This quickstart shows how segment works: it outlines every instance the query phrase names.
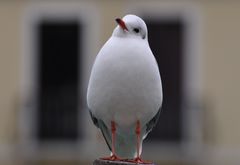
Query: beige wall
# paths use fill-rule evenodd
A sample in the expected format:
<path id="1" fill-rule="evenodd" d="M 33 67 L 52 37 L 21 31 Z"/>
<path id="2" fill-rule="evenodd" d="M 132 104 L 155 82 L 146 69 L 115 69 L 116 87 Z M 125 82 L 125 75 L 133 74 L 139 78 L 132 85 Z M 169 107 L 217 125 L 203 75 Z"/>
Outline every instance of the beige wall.
<path id="1" fill-rule="evenodd" d="M 202 59 L 202 78 L 203 80 L 202 89 L 204 108 L 204 150 L 203 155 L 208 157 L 202 164 L 227 164 L 236 164 L 240 163 L 240 138 L 239 119 L 240 113 L 239 109 L 240 87 L 239 88 L 240 80 L 239 72 L 240 70 L 240 12 L 240 1 L 231 1 L 229 4 L 228 1 L 214 1 L 210 2 L 204 1 L 187 1 L 198 7 L 202 16 L 203 38 L 202 43 L 203 50 Z M 0 165 L 4 157 L 3 146 L 16 146 L 18 139 L 19 101 L 19 94 L 21 55 L 22 48 L 21 27 L 23 12 L 32 1 L 21 1 L 5 2 L 1 1 L 0 4 Z M 89 3 L 95 5 L 100 15 L 99 48 L 106 41 L 115 25 L 112 20 L 117 16 L 123 16 L 125 11 L 124 7 L 130 2 L 126 1 L 90 1 Z M 77 5 L 81 5 L 82 1 L 71 1 Z M 162 2 L 153 1 L 160 6 Z M 184 1 L 174 1 L 172 3 L 180 3 Z M 151 3 L 151 1 L 147 2 L 143 1 L 140 3 Z"/>
<path id="2" fill-rule="evenodd" d="M 239 88 L 240 78 L 239 74 L 240 64 L 239 66 L 240 58 L 240 31 L 239 33 L 240 25 L 239 17 L 240 15 L 240 3 L 204 3 L 203 13 L 205 17 L 204 26 L 204 45 L 205 49 L 204 60 L 204 95 L 209 102 L 211 107 L 209 110 L 213 115 L 214 119 L 214 132 L 215 136 L 214 141 L 217 145 L 226 145 L 234 147 L 240 147 L 240 130 L 237 129 L 239 122 L 238 116 L 240 92 Z"/>
<path id="3" fill-rule="evenodd" d="M 20 36 L 20 20 L 23 8 L 23 5 L 20 3 L 10 3 L 0 2 L 0 62 L 0 147 L 2 143 L 12 143 L 12 141 L 16 139 L 16 129 L 18 108 L 19 94 L 20 62 L 21 43 Z"/>

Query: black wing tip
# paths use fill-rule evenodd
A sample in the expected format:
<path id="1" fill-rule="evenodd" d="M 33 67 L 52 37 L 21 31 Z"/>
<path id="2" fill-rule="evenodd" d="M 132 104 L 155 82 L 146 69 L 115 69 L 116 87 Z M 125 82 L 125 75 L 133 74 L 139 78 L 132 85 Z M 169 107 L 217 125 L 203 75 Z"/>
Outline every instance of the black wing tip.
<path id="1" fill-rule="evenodd" d="M 160 116 L 161 110 L 161 109 L 160 107 L 157 113 L 146 125 L 147 129 L 146 127 L 146 132 L 148 133 L 152 131 L 152 130 L 157 124 Z"/>
<path id="2" fill-rule="evenodd" d="M 89 110 L 91 118 L 95 126 L 97 126 L 99 129 L 99 125 L 98 120 L 92 113 L 91 110 Z"/>

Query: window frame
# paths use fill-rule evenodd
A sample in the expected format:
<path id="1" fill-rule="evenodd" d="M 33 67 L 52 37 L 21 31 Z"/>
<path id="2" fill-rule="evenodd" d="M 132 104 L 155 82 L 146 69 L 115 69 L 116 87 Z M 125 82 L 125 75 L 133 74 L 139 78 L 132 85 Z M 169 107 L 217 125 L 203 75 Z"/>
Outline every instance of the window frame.
<path id="1" fill-rule="evenodd" d="M 86 105 L 86 100 L 84 96 L 87 90 L 88 78 L 91 70 L 92 62 L 95 58 L 99 33 L 99 21 L 97 9 L 93 5 L 85 3 L 81 3 L 81 5 L 77 5 L 73 3 L 57 3 L 41 2 L 39 3 L 34 3 L 27 7 L 23 14 L 22 22 L 21 26 L 22 42 L 21 71 L 20 90 L 20 121 L 19 125 L 20 145 L 21 155 L 28 159 L 43 159 L 48 158 L 67 159 L 71 158 L 77 160 L 92 159 L 92 153 L 95 149 L 94 145 L 89 145 L 95 142 L 95 131 L 91 122 Z M 80 42 L 82 50 L 79 50 L 79 54 L 83 55 L 78 59 L 84 61 L 80 67 L 81 69 L 81 80 L 79 88 L 79 97 L 81 97 L 82 101 L 78 108 L 81 106 L 81 113 L 79 113 L 79 128 L 82 128 L 81 132 L 84 136 L 76 142 L 52 142 L 52 141 L 40 143 L 37 137 L 36 131 L 37 109 L 37 78 L 36 74 L 38 73 L 37 50 L 37 36 L 36 28 L 43 19 L 57 21 L 68 21 L 77 20 L 82 28 Z"/>
<path id="2" fill-rule="evenodd" d="M 154 160 L 175 160 L 177 161 L 182 160 L 187 161 L 200 159 L 199 154 L 202 150 L 203 141 L 202 118 L 202 102 L 201 98 L 202 84 L 202 53 L 203 49 L 202 42 L 202 16 L 199 8 L 191 3 L 180 3 L 156 2 L 147 4 L 143 2 L 129 4 L 126 7 L 125 13 L 132 13 L 141 17 L 142 15 L 145 19 L 149 18 L 154 21 L 169 20 L 181 20 L 186 30 L 183 35 L 184 44 L 183 51 L 184 58 L 182 66 L 183 76 L 183 92 L 184 96 L 183 101 L 185 105 L 182 106 L 182 131 L 183 139 L 181 143 L 167 142 L 160 142 L 152 141 L 149 138 L 150 143 L 143 142 L 143 154 L 147 159 Z"/>

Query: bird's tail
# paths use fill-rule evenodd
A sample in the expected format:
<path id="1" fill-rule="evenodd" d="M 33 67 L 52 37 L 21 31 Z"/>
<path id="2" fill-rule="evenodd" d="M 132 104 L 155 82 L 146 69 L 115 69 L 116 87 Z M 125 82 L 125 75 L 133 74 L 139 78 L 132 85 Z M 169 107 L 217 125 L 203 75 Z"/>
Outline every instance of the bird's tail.
<path id="1" fill-rule="evenodd" d="M 136 157 L 137 151 L 137 144 L 135 132 L 131 133 L 133 134 L 128 134 L 120 133 L 116 131 L 115 138 L 115 149 L 117 156 L 121 157 L 119 158 L 130 159 Z M 105 122 L 101 121 L 99 123 L 99 127 L 108 146 L 111 151 L 112 151 L 112 144 L 111 133 L 110 131 L 104 123 Z M 141 133 L 140 138 L 140 151 L 139 153 L 141 154 L 143 137 L 144 133 Z"/>
<path id="2" fill-rule="evenodd" d="M 119 157 L 124 158 L 131 159 L 137 156 L 137 144 L 136 135 L 134 133 L 129 135 L 116 133 L 116 141 L 115 143 L 116 153 Z M 142 144 L 142 140 L 140 140 L 140 152 L 141 154 Z M 142 139 L 141 137 L 140 139 Z"/>

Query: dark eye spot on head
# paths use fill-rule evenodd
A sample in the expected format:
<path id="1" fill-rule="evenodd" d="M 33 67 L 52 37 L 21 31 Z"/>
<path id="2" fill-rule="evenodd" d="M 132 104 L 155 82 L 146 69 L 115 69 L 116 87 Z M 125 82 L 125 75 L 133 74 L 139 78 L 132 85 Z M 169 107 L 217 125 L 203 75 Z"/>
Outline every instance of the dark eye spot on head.
<path id="1" fill-rule="evenodd" d="M 137 33 L 139 33 L 140 29 L 139 31 L 139 28 L 134 28 L 133 31 Z"/>

